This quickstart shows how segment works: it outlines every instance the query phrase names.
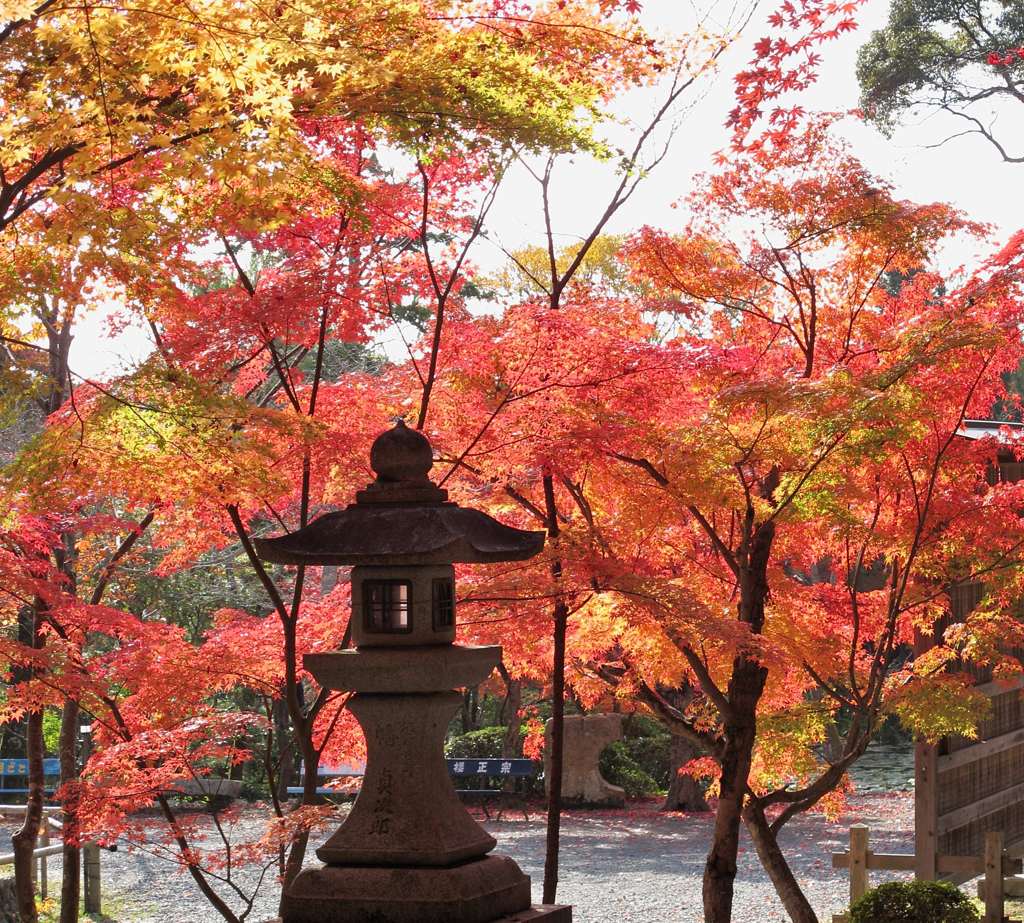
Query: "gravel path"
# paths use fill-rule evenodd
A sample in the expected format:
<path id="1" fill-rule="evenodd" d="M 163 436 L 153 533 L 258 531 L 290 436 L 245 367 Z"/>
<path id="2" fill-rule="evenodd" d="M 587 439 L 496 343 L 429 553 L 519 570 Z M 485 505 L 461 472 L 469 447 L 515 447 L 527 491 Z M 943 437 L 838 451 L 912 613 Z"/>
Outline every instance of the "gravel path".
<path id="1" fill-rule="evenodd" d="M 631 810 L 568 812 L 563 820 L 559 901 L 573 904 L 576 923 L 701 923 L 700 896 L 703 861 L 711 828 L 710 814 L 662 815 L 645 803 Z M 864 822 L 872 829 L 872 847 L 878 851 L 911 852 L 913 796 L 869 794 L 854 798 L 849 812 L 835 824 L 818 816 L 799 818 L 787 825 L 782 844 L 823 923 L 830 923 L 832 911 L 844 906 L 848 887 L 846 873 L 831 869 L 830 853 L 844 848 L 849 823 Z M 211 909 L 190 878 L 167 861 L 141 850 L 121 850 L 102 854 L 105 920 L 115 923 L 214 923 L 223 919 Z M 784 923 L 788 920 L 748 840 L 743 840 L 733 923 Z M 498 850 L 512 855 L 533 879 L 535 899 L 539 899 L 543 865 L 544 827 L 542 814 L 532 814 L 528 822 L 519 815 L 484 824 L 499 841 Z M 264 884 L 250 921 L 260 921 L 275 915 L 276 883 L 272 878 Z M 241 839 L 259 828 L 259 816 L 253 811 L 243 812 L 234 833 Z M 50 881 L 59 883 L 60 859 L 50 860 Z M 3 839 L 8 841 L 14 827 L 0 829 Z"/>

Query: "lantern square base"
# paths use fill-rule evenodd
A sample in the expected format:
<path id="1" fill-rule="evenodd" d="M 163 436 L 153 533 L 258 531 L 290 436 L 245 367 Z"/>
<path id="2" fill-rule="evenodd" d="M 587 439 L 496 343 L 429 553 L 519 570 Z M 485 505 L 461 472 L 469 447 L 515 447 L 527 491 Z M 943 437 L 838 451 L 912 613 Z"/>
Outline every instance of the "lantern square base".
<path id="1" fill-rule="evenodd" d="M 568 905 L 532 905 L 530 908 L 512 915 L 503 917 L 491 923 L 572 923 L 572 907 Z M 264 922 L 266 923 L 284 923 L 283 919 L 279 917 Z"/>
<path id="2" fill-rule="evenodd" d="M 517 916 L 531 910 L 530 880 L 508 856 L 493 855 L 447 868 L 356 866 L 328 866 L 303 871 L 294 881 L 282 901 L 282 923 L 422 923 L 493 923 L 506 920 L 527 923 L 537 920 L 556 923 L 570 918 Z"/>
<path id="3" fill-rule="evenodd" d="M 512 915 L 501 918 L 491 923 L 572 923 L 572 908 L 568 905 L 533 905 L 528 909 Z M 281 917 L 266 921 L 264 923 L 284 923 Z"/>
<path id="4" fill-rule="evenodd" d="M 572 923 L 572 908 L 568 905 L 534 905 L 525 911 L 504 917 L 493 923 Z"/>

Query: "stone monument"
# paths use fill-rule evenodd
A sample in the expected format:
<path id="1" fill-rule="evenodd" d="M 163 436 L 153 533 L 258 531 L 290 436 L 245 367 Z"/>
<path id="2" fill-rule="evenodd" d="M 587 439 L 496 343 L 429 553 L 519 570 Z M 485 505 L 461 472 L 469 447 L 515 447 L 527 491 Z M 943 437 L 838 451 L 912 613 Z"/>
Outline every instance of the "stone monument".
<path id="1" fill-rule="evenodd" d="M 601 773 L 599 762 L 602 750 L 611 743 L 622 738 L 622 714 L 597 714 L 593 715 L 573 715 L 564 717 L 563 772 L 562 798 L 566 804 L 600 805 L 607 807 L 622 807 L 625 803 L 625 791 L 620 787 L 608 782 Z M 545 725 L 546 738 L 545 755 L 546 779 L 550 778 L 548 767 L 551 748 L 551 718 Z"/>
<path id="2" fill-rule="evenodd" d="M 370 461 L 377 478 L 344 510 L 325 514 L 294 533 L 256 543 L 262 560 L 290 564 L 351 566 L 353 649 L 305 656 L 303 665 L 326 688 L 353 692 L 349 707 L 365 732 L 368 760 L 362 788 L 345 822 L 316 852 L 325 865 L 301 872 L 282 897 L 282 923 L 488 923 L 535 920 L 551 923 L 571 922 L 570 907 L 531 907 L 530 880 L 510 857 L 490 853 L 497 843 L 467 812 L 454 790 L 442 752 L 446 729 L 462 698 L 454 689 L 482 683 L 501 660 L 501 647 L 456 646 L 454 563 L 485 563 L 524 560 L 542 551 L 545 534 L 509 528 L 481 512 L 457 506 L 427 477 L 434 461 L 428 439 L 400 422 L 373 442 Z"/>

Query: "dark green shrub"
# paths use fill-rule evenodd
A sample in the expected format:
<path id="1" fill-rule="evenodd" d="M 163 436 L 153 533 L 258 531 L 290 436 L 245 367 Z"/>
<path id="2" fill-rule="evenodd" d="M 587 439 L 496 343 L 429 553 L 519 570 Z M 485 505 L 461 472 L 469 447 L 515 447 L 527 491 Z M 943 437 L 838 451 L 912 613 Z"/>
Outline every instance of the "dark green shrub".
<path id="1" fill-rule="evenodd" d="M 458 759 L 465 758 L 498 758 L 502 756 L 502 743 L 507 729 L 503 726 L 491 726 L 451 738 L 447 743 L 445 749 L 446 758 Z"/>
<path id="2" fill-rule="evenodd" d="M 623 740 L 632 759 L 643 772 L 654 780 L 658 791 L 667 790 L 670 783 L 670 763 L 671 735 L 660 721 L 646 716 L 632 715 L 623 724 Z"/>
<path id="3" fill-rule="evenodd" d="M 607 781 L 624 789 L 628 797 L 641 797 L 667 790 L 669 783 L 671 738 L 669 733 L 659 721 L 642 715 L 631 715 L 623 721 L 623 738 L 605 748 L 600 757 L 599 764 L 601 773 Z"/>
<path id="4" fill-rule="evenodd" d="M 635 798 L 655 793 L 659 790 L 658 782 L 640 766 L 634 757 L 627 742 L 620 740 L 610 744 L 602 750 L 599 760 L 600 772 L 607 781 L 624 789 L 627 797 Z"/>
<path id="5" fill-rule="evenodd" d="M 977 923 L 980 919 L 980 914 L 971 900 L 960 890 L 948 882 L 913 881 L 909 882 L 889 882 L 869 891 L 851 906 L 851 923 Z"/>

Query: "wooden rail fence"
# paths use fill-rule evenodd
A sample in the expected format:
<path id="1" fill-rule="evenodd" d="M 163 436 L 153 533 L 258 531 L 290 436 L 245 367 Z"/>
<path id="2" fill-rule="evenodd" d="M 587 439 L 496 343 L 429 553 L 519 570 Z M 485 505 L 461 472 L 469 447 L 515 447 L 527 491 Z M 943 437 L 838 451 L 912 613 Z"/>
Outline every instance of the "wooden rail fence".
<path id="1" fill-rule="evenodd" d="M 956 667 L 973 678 L 973 690 L 991 700 L 989 714 L 980 722 L 975 739 L 950 735 L 933 744 L 920 740 L 915 746 L 915 833 L 916 877 L 922 881 L 945 877 L 957 883 L 965 878 L 939 870 L 942 855 L 976 855 L 984 851 L 988 833 L 1002 833 L 1005 848 L 1018 855 L 1024 842 L 1024 674 L 1009 682 L 995 680 L 991 667 L 967 661 Z M 914 652 L 920 655 L 942 639 L 949 626 L 965 622 L 986 597 L 987 589 L 983 581 L 975 579 L 948 586 L 949 610 L 933 624 L 931 634 L 917 633 Z M 990 482 L 1016 483 L 1024 479 L 1024 467 L 1012 447 L 1000 446 L 989 473 Z M 993 435 L 992 426 L 966 426 L 964 434 L 969 438 Z M 1024 661 L 1024 651 L 1007 644 L 1002 651 Z M 1024 619 L 1024 607 L 1019 602 L 1012 611 L 1018 619 Z"/>
<path id="2" fill-rule="evenodd" d="M 47 857 L 63 854 L 63 843 L 50 844 L 51 830 L 62 836 L 63 826 L 55 815 L 61 813 L 61 807 L 43 806 L 43 820 L 39 832 L 39 845 L 32 855 L 36 861 L 35 880 L 41 897 L 45 899 L 48 895 L 48 874 Z M 83 895 L 84 908 L 87 913 L 102 913 L 100 847 L 94 843 L 82 843 Z M 9 817 L 25 816 L 26 805 L 0 805 L 0 816 Z M 14 853 L 0 854 L 0 866 L 14 863 Z"/>
<path id="3" fill-rule="evenodd" d="M 984 856 L 937 855 L 936 861 L 938 875 L 963 881 L 984 874 L 984 883 L 978 888 L 985 906 L 984 923 L 1020 923 L 1005 918 L 1005 876 L 1020 873 L 1024 864 L 1021 859 L 1006 856 L 1003 833 L 991 832 L 985 835 Z M 871 850 L 869 842 L 870 831 L 866 825 L 857 824 L 850 827 L 849 851 L 831 855 L 833 868 L 847 868 L 850 872 L 850 906 L 869 890 L 869 871 L 876 870 L 916 872 L 919 858 L 915 855 L 877 853 Z M 849 914 L 842 912 L 833 915 L 833 923 L 849 923 Z"/>

